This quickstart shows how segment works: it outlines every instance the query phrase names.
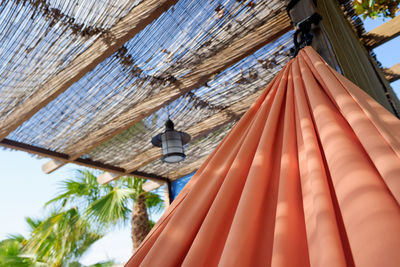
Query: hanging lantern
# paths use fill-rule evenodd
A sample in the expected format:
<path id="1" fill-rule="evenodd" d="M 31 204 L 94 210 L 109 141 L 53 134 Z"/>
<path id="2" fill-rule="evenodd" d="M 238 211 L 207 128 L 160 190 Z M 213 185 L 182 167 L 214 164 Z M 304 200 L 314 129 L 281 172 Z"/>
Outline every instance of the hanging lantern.
<path id="1" fill-rule="evenodd" d="M 169 118 L 165 124 L 166 128 L 165 133 L 161 133 L 152 138 L 151 142 L 155 146 L 162 148 L 162 161 L 168 163 L 176 163 L 184 160 L 186 156 L 184 153 L 183 145 L 187 144 L 190 140 L 190 135 L 186 133 L 174 130 L 174 124 Z"/>

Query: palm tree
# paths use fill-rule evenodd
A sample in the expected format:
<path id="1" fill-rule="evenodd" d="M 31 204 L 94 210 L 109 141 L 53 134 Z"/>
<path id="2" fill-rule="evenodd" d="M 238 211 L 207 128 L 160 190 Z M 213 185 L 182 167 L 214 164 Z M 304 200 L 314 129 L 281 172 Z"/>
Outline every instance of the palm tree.
<path id="1" fill-rule="evenodd" d="M 143 191 L 143 185 L 145 180 L 137 178 L 127 177 L 123 177 L 115 181 L 105 185 L 99 185 L 97 182 L 97 177 L 95 173 L 89 170 L 77 170 L 75 178 L 61 182 L 61 189 L 59 195 L 49 201 L 46 205 L 55 204 L 62 209 L 69 206 L 74 205 L 80 208 L 87 219 L 101 229 L 107 229 L 121 225 L 125 225 L 131 222 L 132 241 L 134 250 L 139 246 L 150 230 L 152 223 L 148 218 L 149 213 L 162 211 L 163 205 L 163 201 L 157 194 Z"/>
<path id="2" fill-rule="evenodd" d="M 27 220 L 32 228 L 31 235 L 26 244 L 26 250 L 34 255 L 38 261 L 45 262 L 52 267 L 60 267 L 73 262 L 77 262 L 80 257 L 84 254 L 93 243 L 103 237 L 103 234 L 93 230 L 88 221 L 81 217 L 76 206 L 65 211 L 60 212 L 54 211 L 49 217 L 42 221 L 29 218 Z"/>
<path id="3" fill-rule="evenodd" d="M 39 266 L 54 267 L 68 266 L 69 267 L 83 267 L 78 261 L 93 243 L 100 239 L 103 235 L 93 231 L 88 222 L 81 217 L 76 208 L 72 208 L 60 213 L 54 212 L 47 218 L 43 220 L 29 218 L 25 218 L 30 228 L 30 234 L 29 239 L 25 239 L 22 235 L 17 235 L 11 236 L 7 239 L 0 242 L 0 266 L 39 267 Z M 103 267 L 112 266 L 114 261 L 98 262 L 94 266 Z"/>

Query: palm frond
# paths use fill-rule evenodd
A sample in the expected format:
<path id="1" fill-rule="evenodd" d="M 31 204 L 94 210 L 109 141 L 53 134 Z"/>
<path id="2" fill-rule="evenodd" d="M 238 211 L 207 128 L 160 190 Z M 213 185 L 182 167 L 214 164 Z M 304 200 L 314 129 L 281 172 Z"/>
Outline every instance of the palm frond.
<path id="1" fill-rule="evenodd" d="M 111 260 L 107 261 L 100 262 L 86 267 L 111 267 L 115 265 L 115 261 Z"/>
<path id="2" fill-rule="evenodd" d="M 92 230 L 89 223 L 80 216 L 77 208 L 72 208 L 62 212 L 52 214 L 33 229 L 32 233 L 27 243 L 25 250 L 27 252 L 32 253 L 41 261 L 54 264 L 71 261 L 82 256 L 93 243 L 100 239 L 103 235 Z"/>
<path id="3" fill-rule="evenodd" d="M 36 218 L 30 217 L 25 217 L 25 220 L 29 227 L 30 231 L 32 231 L 39 226 L 42 222 L 42 220 Z"/>
<path id="4" fill-rule="evenodd" d="M 52 204 L 60 205 L 61 207 L 65 207 L 68 202 L 72 205 L 84 202 L 84 204 L 89 205 L 90 202 L 96 200 L 101 194 L 102 189 L 107 189 L 107 187 L 100 187 L 97 181 L 97 177 L 92 171 L 84 169 L 79 169 L 75 171 L 76 176 L 74 178 L 63 181 L 59 184 L 60 189 L 58 195 L 46 203 L 45 206 Z"/>
<path id="5" fill-rule="evenodd" d="M 13 240 L 18 242 L 23 245 L 24 243 L 25 241 L 26 243 L 26 239 L 23 235 L 19 234 L 11 234 L 7 235 L 7 240 Z"/>
<path id="6" fill-rule="evenodd" d="M 129 217 L 131 210 L 127 207 L 127 203 L 130 197 L 135 193 L 133 189 L 121 188 L 115 188 L 106 195 L 95 201 L 91 203 L 85 212 L 85 216 L 90 219 L 89 220 L 104 226 L 117 225 L 126 223 Z"/>
<path id="7" fill-rule="evenodd" d="M 146 192 L 145 194 L 146 200 L 146 205 L 148 209 L 149 214 L 159 213 L 160 212 L 164 209 L 165 205 L 164 204 L 164 200 L 160 198 L 160 197 L 158 194 L 150 192 Z"/>
<path id="8" fill-rule="evenodd" d="M 4 266 L 27 267 L 31 267 L 35 266 L 34 264 L 34 260 L 31 256 L 24 255 L 21 253 L 22 245 L 18 238 L 11 238 L 0 241 L 0 266 Z"/>

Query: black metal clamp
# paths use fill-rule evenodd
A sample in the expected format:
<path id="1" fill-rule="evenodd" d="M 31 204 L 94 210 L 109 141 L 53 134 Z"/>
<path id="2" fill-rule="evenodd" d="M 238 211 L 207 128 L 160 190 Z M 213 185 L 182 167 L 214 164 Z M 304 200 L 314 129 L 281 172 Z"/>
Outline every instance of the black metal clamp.
<path id="1" fill-rule="evenodd" d="M 318 25 L 322 18 L 318 13 L 313 13 L 312 15 L 299 22 L 295 24 L 296 30 L 293 36 L 294 47 L 290 49 L 291 54 L 294 58 L 297 55 L 300 50 L 306 46 L 311 45 L 314 36 L 311 31 L 311 30 L 313 23 L 316 27 Z"/>
<path id="2" fill-rule="evenodd" d="M 314 36 L 311 30 L 313 23 L 316 27 L 322 19 L 321 15 L 315 12 L 313 14 L 299 22 L 295 23 L 292 20 L 292 25 L 295 25 L 296 30 L 293 36 L 294 47 L 290 49 L 291 57 L 295 57 L 301 49 L 308 45 L 311 45 Z M 289 17 L 291 17 L 290 11 L 302 0 L 290 0 L 286 8 Z M 314 5 L 317 6 L 317 1 L 313 0 Z"/>

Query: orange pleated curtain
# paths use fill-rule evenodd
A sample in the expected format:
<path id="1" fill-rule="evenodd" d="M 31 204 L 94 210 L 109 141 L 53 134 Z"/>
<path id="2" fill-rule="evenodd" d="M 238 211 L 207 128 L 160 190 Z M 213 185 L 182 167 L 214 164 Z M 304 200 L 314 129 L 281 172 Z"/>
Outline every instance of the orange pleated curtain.
<path id="1" fill-rule="evenodd" d="M 339 266 L 386 267 L 400 267 L 400 121 L 360 89 L 328 66 L 312 48 L 306 47 L 282 69 L 259 98 L 209 157 L 178 196 L 129 261 L 126 266 L 167 266 L 286 266 L 290 267 L 303 266 L 334 267 Z"/>

